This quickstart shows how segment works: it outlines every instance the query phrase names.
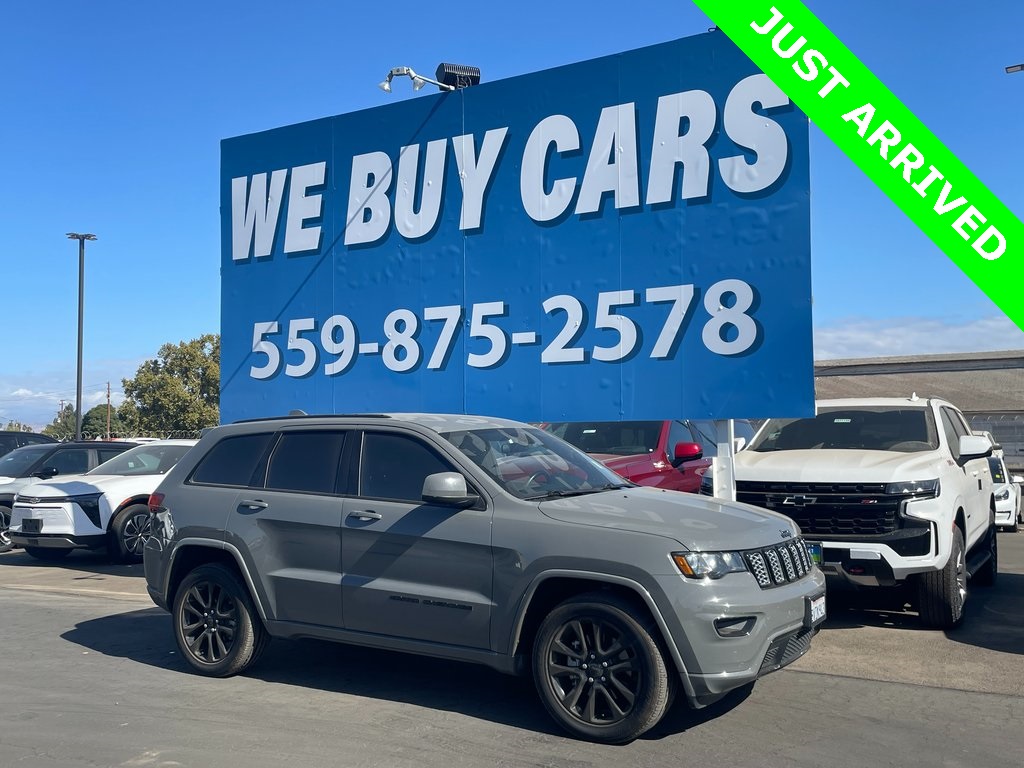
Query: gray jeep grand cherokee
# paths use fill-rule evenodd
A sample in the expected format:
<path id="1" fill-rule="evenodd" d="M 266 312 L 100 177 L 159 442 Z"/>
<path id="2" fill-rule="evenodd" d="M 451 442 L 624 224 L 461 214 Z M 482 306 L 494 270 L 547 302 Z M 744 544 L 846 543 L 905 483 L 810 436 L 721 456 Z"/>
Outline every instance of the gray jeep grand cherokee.
<path id="1" fill-rule="evenodd" d="M 149 501 L 155 529 L 144 557 L 149 592 L 156 604 L 171 612 L 176 643 L 185 659 L 201 674 L 227 677 L 253 664 L 271 637 L 314 637 L 484 664 L 507 673 L 531 672 L 541 699 L 556 721 L 575 736 L 606 742 L 627 742 L 658 723 L 677 688 L 698 708 L 802 656 L 824 617 L 824 581 L 790 519 L 754 507 L 632 485 L 577 449 L 544 431 L 508 420 L 456 415 L 384 414 L 380 415 L 296 417 L 237 423 L 212 430 L 172 469 Z"/>

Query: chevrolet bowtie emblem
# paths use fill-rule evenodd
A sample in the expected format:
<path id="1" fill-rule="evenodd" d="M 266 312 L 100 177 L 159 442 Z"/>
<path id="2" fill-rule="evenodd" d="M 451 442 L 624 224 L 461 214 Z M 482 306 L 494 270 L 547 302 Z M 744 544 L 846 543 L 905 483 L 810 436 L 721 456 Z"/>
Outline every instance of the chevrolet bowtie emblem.
<path id="1" fill-rule="evenodd" d="M 786 497 L 783 502 L 784 505 L 789 505 L 801 507 L 807 506 L 813 504 L 817 501 L 817 498 L 803 495 Z"/>

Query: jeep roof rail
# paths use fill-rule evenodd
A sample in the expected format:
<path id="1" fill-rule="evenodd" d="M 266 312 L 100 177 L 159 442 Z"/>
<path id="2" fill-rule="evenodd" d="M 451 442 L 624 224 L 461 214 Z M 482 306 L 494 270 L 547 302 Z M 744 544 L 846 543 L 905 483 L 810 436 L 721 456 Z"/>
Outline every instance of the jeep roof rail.
<path id="1" fill-rule="evenodd" d="M 374 413 L 306 414 L 291 414 L 283 416 L 272 416 L 237 420 L 231 423 L 237 424 L 267 421 L 298 419 L 344 418 L 376 418 L 387 419 L 392 417 L 388 414 Z"/>

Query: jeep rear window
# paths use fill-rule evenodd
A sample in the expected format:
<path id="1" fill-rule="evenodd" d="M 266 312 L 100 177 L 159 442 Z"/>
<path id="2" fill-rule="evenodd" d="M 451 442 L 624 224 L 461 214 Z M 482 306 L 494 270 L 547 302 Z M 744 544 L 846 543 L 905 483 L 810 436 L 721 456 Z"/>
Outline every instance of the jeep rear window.
<path id="1" fill-rule="evenodd" d="M 337 431 L 312 431 L 308 432 L 287 432 L 283 433 L 270 459 L 266 483 L 267 489 L 286 490 L 311 493 L 335 493 L 337 489 L 337 479 L 346 432 Z"/>
<path id="2" fill-rule="evenodd" d="M 814 418 L 794 419 L 773 419 L 768 422 L 748 449 L 763 452 L 789 450 L 837 449 L 844 450 L 876 450 L 908 453 L 938 449 L 938 436 L 931 408 L 907 408 L 896 406 L 878 406 L 859 408 L 823 408 Z"/>
<path id="3" fill-rule="evenodd" d="M 190 481 L 196 483 L 249 487 L 258 464 L 266 449 L 272 436 L 270 432 L 226 438 L 216 444 L 206 455 L 192 474 Z"/>

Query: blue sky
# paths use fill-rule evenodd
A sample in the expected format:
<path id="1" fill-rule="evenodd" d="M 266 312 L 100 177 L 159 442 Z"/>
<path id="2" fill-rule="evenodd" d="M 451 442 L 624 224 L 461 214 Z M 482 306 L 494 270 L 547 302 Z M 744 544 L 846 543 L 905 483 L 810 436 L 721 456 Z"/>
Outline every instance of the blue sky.
<path id="1" fill-rule="evenodd" d="M 389 97 L 375 86 L 391 66 L 407 65 L 429 74 L 440 60 L 476 64 L 490 81 L 703 32 L 712 23 L 689 2 L 543 2 L 453 7 L 397 1 L 388 4 L 236 2 L 156 4 L 55 2 L 8 4 L 0 48 L 4 105 L 0 127 L 4 182 L 0 187 L 3 232 L 0 261 L 5 324 L 0 339 L 0 420 L 17 419 L 39 427 L 51 421 L 60 399 L 74 400 L 77 315 L 77 244 L 64 238 L 67 231 L 95 232 L 100 240 L 87 246 L 84 408 L 103 401 L 108 380 L 118 403 L 122 380 L 163 345 L 219 331 L 219 142 L 225 138 L 417 96 L 403 79 Z M 1024 335 L 833 144 L 811 126 L 811 166 L 815 358 L 1024 349 Z M 1014 0 L 989 0 L 983 3 L 806 0 L 809 7 L 1017 216 L 1024 215 L 1024 141 L 1024 73 L 1006 75 L 1003 67 L 1024 61 L 1024 4 Z"/>

